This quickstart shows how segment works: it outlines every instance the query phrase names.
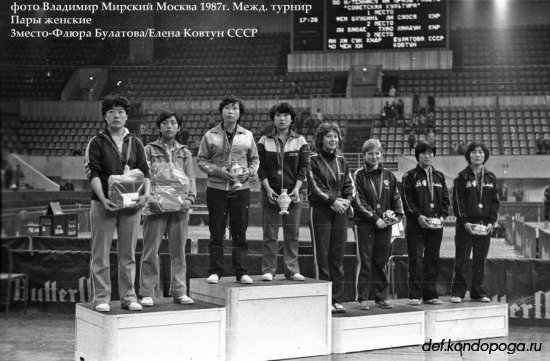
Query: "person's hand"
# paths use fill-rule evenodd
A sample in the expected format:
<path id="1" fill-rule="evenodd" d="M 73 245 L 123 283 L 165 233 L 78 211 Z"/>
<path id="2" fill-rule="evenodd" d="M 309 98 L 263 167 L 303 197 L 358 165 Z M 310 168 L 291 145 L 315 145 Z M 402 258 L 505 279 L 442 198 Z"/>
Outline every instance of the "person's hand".
<path id="1" fill-rule="evenodd" d="M 346 210 L 350 207 L 351 201 L 348 199 L 337 198 L 340 200 L 340 201 L 344 203 Z"/>
<path id="2" fill-rule="evenodd" d="M 151 212 L 156 213 L 162 213 L 162 210 L 159 204 L 156 200 L 152 199 L 150 199 L 149 202 L 149 207 L 151 211 Z"/>
<path id="3" fill-rule="evenodd" d="M 107 211 L 114 211 L 118 208 L 117 207 L 116 203 L 113 202 L 106 198 L 103 201 L 102 199 L 102 203 L 104 207 Z"/>
<path id="4" fill-rule="evenodd" d="M 242 183 L 246 181 L 249 177 L 250 176 L 250 172 L 248 168 L 244 167 L 243 168 L 243 173 L 239 175 L 238 176 L 240 182 Z"/>
<path id="5" fill-rule="evenodd" d="M 184 200 L 183 204 L 180 207 L 180 211 L 184 212 L 182 213 L 187 213 L 190 209 L 192 205 L 191 201 L 189 200 Z"/>
<path id="6" fill-rule="evenodd" d="M 489 235 L 494 227 L 493 228 L 493 224 L 489 223 L 486 227 L 487 227 L 487 234 Z"/>
<path id="7" fill-rule="evenodd" d="M 421 215 L 417 218 L 419 223 L 419 224 L 422 228 L 427 229 L 431 228 L 427 221 L 427 217 L 423 215 Z"/>
<path id="8" fill-rule="evenodd" d="M 464 228 L 469 234 L 474 235 L 472 227 L 472 224 L 470 223 L 465 223 L 464 226 Z"/>
<path id="9" fill-rule="evenodd" d="M 225 166 L 223 167 L 222 168 L 222 173 L 224 178 L 228 180 L 232 181 L 234 180 L 232 175 L 231 174 L 227 169 Z"/>
<path id="10" fill-rule="evenodd" d="M 289 195 L 289 196 L 293 202 L 300 202 L 300 199 L 299 188 L 294 188 L 290 194 Z"/>
<path id="11" fill-rule="evenodd" d="M 381 218 L 379 218 L 378 220 L 377 218 L 376 225 L 379 229 L 383 229 L 387 227 L 389 225 Z"/>
<path id="12" fill-rule="evenodd" d="M 332 205 L 331 208 L 336 212 L 340 214 L 344 214 L 345 213 L 347 208 L 345 204 L 345 203 L 338 199 L 336 199 Z"/>
<path id="13" fill-rule="evenodd" d="M 276 192 L 275 193 L 273 189 L 269 187 L 270 188 L 266 189 L 267 197 L 269 202 L 273 204 L 276 204 L 276 201 L 279 195 Z"/>
<path id="14" fill-rule="evenodd" d="M 147 203 L 149 197 L 145 195 L 143 195 L 136 198 L 131 201 L 135 202 L 135 205 L 131 208 L 135 208 L 139 209 L 144 207 Z"/>

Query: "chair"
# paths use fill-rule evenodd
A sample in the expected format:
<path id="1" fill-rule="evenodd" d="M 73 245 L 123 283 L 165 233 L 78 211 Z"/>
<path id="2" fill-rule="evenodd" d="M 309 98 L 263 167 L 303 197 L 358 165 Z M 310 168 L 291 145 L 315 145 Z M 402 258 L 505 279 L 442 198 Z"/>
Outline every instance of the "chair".
<path id="1" fill-rule="evenodd" d="M 9 310 L 11 299 L 10 299 L 12 291 L 12 282 L 14 286 L 13 291 L 15 292 L 13 300 L 20 300 L 21 294 L 22 292 L 22 299 L 24 303 L 24 313 L 26 314 L 27 309 L 28 289 L 28 277 L 26 274 L 18 273 L 13 273 L 13 263 L 11 251 L 7 245 L 2 245 L 2 265 L 3 271 L 7 266 L 7 273 L 0 273 L 0 281 L 5 285 L 2 289 L 6 286 L 5 301 L 5 318 L 9 318 Z"/>

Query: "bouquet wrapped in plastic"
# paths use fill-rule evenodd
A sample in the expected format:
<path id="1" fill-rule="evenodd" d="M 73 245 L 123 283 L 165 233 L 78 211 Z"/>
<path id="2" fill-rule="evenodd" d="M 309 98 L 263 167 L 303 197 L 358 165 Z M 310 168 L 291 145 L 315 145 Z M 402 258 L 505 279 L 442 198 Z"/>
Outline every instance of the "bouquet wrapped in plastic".
<path id="1" fill-rule="evenodd" d="M 121 175 L 111 175 L 108 180 L 108 198 L 117 205 L 117 209 L 131 208 L 136 204 L 135 199 L 139 198 L 139 194 L 144 183 L 144 175 L 142 171 L 138 169 L 134 169 L 128 171 Z"/>
<path id="2" fill-rule="evenodd" d="M 149 203 L 145 208 L 143 212 L 144 215 L 155 214 L 178 211 L 184 203 L 190 188 L 190 180 L 183 171 L 175 167 L 173 163 L 162 163 L 158 164 L 153 164 L 151 168 L 151 199 Z"/>

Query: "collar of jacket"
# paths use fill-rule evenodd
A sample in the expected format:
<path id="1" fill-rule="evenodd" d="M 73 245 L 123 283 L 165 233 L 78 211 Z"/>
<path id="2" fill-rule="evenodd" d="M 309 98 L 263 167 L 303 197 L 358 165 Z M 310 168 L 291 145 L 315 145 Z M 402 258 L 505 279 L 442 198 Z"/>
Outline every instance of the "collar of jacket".
<path id="1" fill-rule="evenodd" d="M 468 165 L 464 170 L 465 174 L 468 176 L 474 176 L 475 178 L 475 173 L 473 169 L 471 167 L 469 163 Z M 487 174 L 487 170 L 484 165 L 483 168 L 485 168 L 485 174 Z"/>
<path id="2" fill-rule="evenodd" d="M 213 133 L 224 134 L 225 132 L 224 128 L 222 126 L 223 122 L 220 122 L 218 125 L 211 130 Z M 245 128 L 244 128 L 237 123 L 236 126 L 235 130 L 235 134 L 239 133 L 244 134 L 245 132 Z"/>
<path id="3" fill-rule="evenodd" d="M 419 162 L 415 168 L 417 171 L 421 171 L 425 173 L 426 173 L 426 169 L 421 166 Z M 432 165 L 431 164 L 432 172 L 432 173 L 436 171 L 435 167 Z"/>
<path id="4" fill-rule="evenodd" d="M 147 144 L 160 147 L 163 149 L 165 149 L 164 147 L 164 143 L 162 142 L 160 136 L 158 139 Z M 179 150 L 183 148 L 187 148 L 187 146 L 181 144 L 175 140 L 174 142 L 175 150 Z"/>
<path id="5" fill-rule="evenodd" d="M 322 149 L 317 153 L 327 159 L 331 160 L 335 158 L 337 154 L 336 149 L 334 151 L 330 152 L 326 152 L 326 151 Z"/>
<path id="6" fill-rule="evenodd" d="M 106 127 L 99 131 L 99 134 L 105 137 L 106 137 L 114 143 L 114 141 L 107 127 Z M 124 128 L 123 139 L 124 139 L 130 134 L 129 130 L 125 127 Z"/>
<path id="7" fill-rule="evenodd" d="M 297 138 L 298 136 L 298 134 L 292 130 L 289 130 L 288 137 L 288 139 L 293 138 Z M 275 127 L 271 132 L 271 133 L 266 136 L 268 136 L 273 138 L 277 138 L 277 133 Z"/>
<path id="8" fill-rule="evenodd" d="M 364 169 L 367 173 L 371 173 L 380 172 L 384 170 L 384 167 L 382 162 L 379 163 L 377 168 L 375 169 L 369 169 L 369 168 L 366 161 L 365 160 L 363 167 Z"/>

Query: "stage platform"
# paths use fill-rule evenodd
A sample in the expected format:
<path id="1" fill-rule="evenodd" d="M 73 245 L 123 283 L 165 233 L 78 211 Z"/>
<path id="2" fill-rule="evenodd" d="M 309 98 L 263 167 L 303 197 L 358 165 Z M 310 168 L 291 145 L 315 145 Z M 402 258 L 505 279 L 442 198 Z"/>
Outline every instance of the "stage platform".
<path id="1" fill-rule="evenodd" d="M 331 353 L 332 326 L 330 313 L 331 295 L 331 283 L 308 278 L 303 282 L 288 281 L 279 273 L 272 282 L 261 281 L 261 276 L 253 276 L 254 284 L 246 285 L 238 283 L 234 277 L 223 277 L 218 284 L 208 284 L 205 278 L 190 279 L 190 298 L 215 304 L 226 307 L 227 331 L 226 341 L 227 349 L 227 360 L 233 361 L 250 360 L 266 360 L 326 355 Z"/>
<path id="2" fill-rule="evenodd" d="M 332 353 L 343 353 L 417 345 L 423 344 L 425 340 L 425 312 L 414 307 L 403 305 L 397 305 L 392 309 L 385 309 L 374 307 L 374 302 L 370 303 L 371 310 L 359 310 L 356 302 L 343 303 L 347 313 L 332 314 Z"/>
<path id="3" fill-rule="evenodd" d="M 178 305 L 173 303 L 171 298 L 157 299 L 154 307 L 144 307 L 142 311 L 133 312 L 121 309 L 119 301 L 110 302 L 111 312 L 103 313 L 94 311 L 91 303 L 76 304 L 76 330 L 75 361 L 119 361 L 156 360 L 160 358 L 168 360 L 225 360 L 225 343 L 226 315 L 225 308 L 198 301 L 191 305 Z"/>
<path id="4" fill-rule="evenodd" d="M 479 339 L 499 337 L 506 337 L 508 334 L 508 304 L 495 302 L 483 303 L 466 299 L 461 303 L 450 303 L 450 296 L 440 297 L 443 305 L 435 305 L 423 304 L 419 306 L 409 306 L 425 312 L 425 341 L 439 342 L 443 339 L 455 341 Z M 408 299 L 391 300 L 394 305 L 399 306 L 407 305 Z"/>

